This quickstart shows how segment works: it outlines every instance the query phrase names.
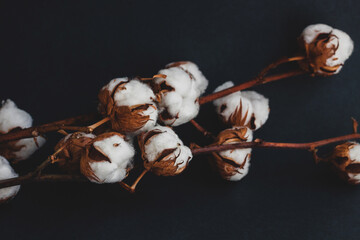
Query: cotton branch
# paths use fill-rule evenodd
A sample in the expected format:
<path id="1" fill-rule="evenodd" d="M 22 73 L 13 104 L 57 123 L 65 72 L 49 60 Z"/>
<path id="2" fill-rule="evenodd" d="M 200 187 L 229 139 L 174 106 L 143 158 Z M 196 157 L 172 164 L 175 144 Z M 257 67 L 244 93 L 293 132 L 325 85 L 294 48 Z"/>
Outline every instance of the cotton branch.
<path id="1" fill-rule="evenodd" d="M 29 138 L 38 136 L 49 132 L 53 132 L 61 130 L 80 131 L 88 132 L 89 128 L 87 127 L 79 127 L 71 126 L 69 125 L 80 124 L 96 121 L 99 117 L 98 114 L 90 114 L 86 115 L 83 115 L 70 118 L 38 126 L 14 131 L 4 134 L 0 135 L 0 143 L 12 141 L 24 138 Z"/>
<path id="2" fill-rule="evenodd" d="M 298 69 L 287 72 L 281 74 L 273 75 L 266 77 L 265 76 L 269 71 L 284 63 L 295 61 L 299 61 L 304 59 L 304 57 L 300 56 L 299 57 L 287 58 L 282 58 L 272 63 L 262 70 L 258 76 L 252 80 L 218 92 L 216 92 L 200 98 L 199 101 L 200 105 L 213 101 L 217 99 L 228 95 L 232 93 L 253 87 L 259 85 L 287 78 L 304 74 L 309 72 Z"/>
<path id="3" fill-rule="evenodd" d="M 234 144 L 230 144 L 213 146 L 209 146 L 201 148 L 197 148 L 192 150 L 193 155 L 207 154 L 207 153 L 224 151 L 225 150 L 244 148 L 274 148 L 297 149 L 303 149 L 312 150 L 318 147 L 338 142 L 341 142 L 360 138 L 360 134 L 356 133 L 352 133 L 354 134 L 350 134 L 342 136 L 326 139 L 318 141 L 306 143 L 288 143 L 272 142 L 268 142 L 260 140 L 256 140 L 252 142 L 246 142 Z"/>

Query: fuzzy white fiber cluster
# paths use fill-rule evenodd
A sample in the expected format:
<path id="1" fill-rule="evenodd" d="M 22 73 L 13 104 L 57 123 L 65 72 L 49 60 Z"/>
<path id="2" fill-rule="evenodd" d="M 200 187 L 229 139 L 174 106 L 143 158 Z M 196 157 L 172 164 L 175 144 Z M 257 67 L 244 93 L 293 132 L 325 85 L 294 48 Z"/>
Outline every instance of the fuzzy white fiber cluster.
<path id="1" fill-rule="evenodd" d="M 155 126 L 156 122 L 157 122 L 158 112 L 155 101 L 156 98 L 154 93 L 151 88 L 147 85 L 138 80 L 134 79 L 129 81 L 129 82 L 125 84 L 125 88 L 117 89 L 114 95 L 114 101 L 117 106 L 134 106 L 148 104 L 152 104 L 147 109 L 143 111 L 143 114 L 149 116 L 149 119 L 143 127 L 133 134 L 137 134 L 150 129 Z M 123 82 L 129 80 L 126 78 L 119 78 L 111 81 L 107 86 L 110 92 L 118 83 Z"/>
<path id="2" fill-rule="evenodd" d="M 176 165 L 178 169 L 184 168 L 193 157 L 191 150 L 186 146 L 183 143 L 176 133 L 172 129 L 168 127 L 157 125 L 151 130 L 157 130 L 161 131 L 161 133 L 153 136 L 149 142 L 145 146 L 144 154 L 146 159 L 150 162 L 155 161 L 162 152 L 166 149 L 171 149 L 176 148 L 176 150 L 170 155 L 166 157 L 163 161 L 169 160 L 176 159 L 174 165 Z"/>
<path id="3" fill-rule="evenodd" d="M 352 161 L 352 164 L 360 164 L 360 144 L 356 142 L 353 143 L 356 144 L 352 146 L 349 150 L 349 156 Z M 354 180 L 356 184 L 360 183 L 360 174 L 352 173 L 348 173 L 348 177 L 352 180 Z"/>
<path id="4" fill-rule="evenodd" d="M 252 149 L 250 148 L 246 148 L 242 149 L 235 149 L 223 151 L 219 152 L 219 153 L 222 157 L 227 158 L 233 159 L 236 163 L 241 164 L 246 160 L 245 164 L 243 168 L 244 169 L 238 169 L 238 171 L 235 175 L 231 176 L 228 180 L 233 181 L 238 181 L 245 177 L 247 174 L 249 170 L 250 166 L 250 156 Z M 248 128 L 246 128 L 247 130 L 245 137 L 247 138 L 246 142 L 251 142 L 253 138 L 253 132 Z M 225 143 L 228 144 L 236 144 L 236 142 L 234 143 Z M 232 128 L 235 129 L 237 128 Z"/>
<path id="5" fill-rule="evenodd" d="M 243 119 L 246 116 L 244 125 L 247 125 L 250 121 L 254 114 L 255 120 L 255 130 L 261 127 L 267 121 L 269 114 L 270 109 L 269 106 L 269 100 L 262 95 L 254 91 L 239 91 L 226 96 L 215 100 L 214 103 L 217 113 L 223 117 L 227 122 L 231 115 L 240 108 L 240 104 L 242 105 L 242 109 L 241 114 Z M 228 81 L 216 88 L 214 92 L 222 91 L 223 90 L 234 86 L 234 82 Z"/>
<path id="6" fill-rule="evenodd" d="M 94 174 L 99 180 L 99 181 L 90 180 L 97 183 L 113 183 L 122 181 L 127 175 L 127 170 L 133 166 L 133 159 L 135 151 L 132 145 L 126 141 L 122 137 L 117 135 L 113 135 L 113 136 L 94 142 L 93 145 L 95 149 L 102 153 L 105 157 L 106 155 L 111 162 L 106 161 L 94 162 L 90 163 L 90 166 Z"/>
<path id="7" fill-rule="evenodd" d="M 13 169 L 10 165 L 8 161 L 4 157 L 0 156 L 0 180 L 8 179 L 11 178 L 18 177 L 18 175 Z M 18 186 L 14 186 L 0 189 L 0 202 L 3 201 L 7 200 L 14 197 L 18 192 L 20 188 L 20 185 L 16 185 Z"/>
<path id="8" fill-rule="evenodd" d="M 331 67 L 339 65 L 343 65 L 348 58 L 349 58 L 352 53 L 354 48 L 354 44 L 352 40 L 348 34 L 338 29 L 333 28 L 330 26 L 323 24 L 313 24 L 315 25 L 310 25 L 304 29 L 301 36 L 308 45 L 320 34 L 325 33 L 330 33 L 333 35 L 330 39 L 326 47 L 338 46 L 338 47 L 334 55 L 326 61 L 326 65 Z M 339 72 L 342 66 L 340 66 L 335 73 Z"/>
<path id="9" fill-rule="evenodd" d="M 8 99 L 8 100 L 2 102 L 2 106 L 0 109 L 0 133 L 4 134 L 7 133 L 13 129 L 18 128 L 28 128 L 32 126 L 33 121 L 32 117 L 28 113 L 23 110 L 19 109 L 16 105 L 12 100 Z M 31 156 L 34 152 L 46 142 L 45 138 L 38 136 L 35 143 L 34 138 L 21 139 L 16 142 L 16 146 L 22 146 L 20 150 L 16 152 L 14 152 L 15 156 L 15 160 L 22 160 L 26 159 Z"/>
<path id="10" fill-rule="evenodd" d="M 178 66 L 170 67 L 160 70 L 158 74 L 162 74 L 166 75 L 166 78 L 155 78 L 154 80 L 156 84 L 160 84 L 161 82 L 165 81 L 167 85 L 173 87 L 173 91 L 164 92 L 161 97 L 163 97 L 159 104 L 160 111 L 167 110 L 168 112 L 173 118 L 164 120 L 164 124 L 174 126 L 178 126 L 187 122 L 196 117 L 199 111 L 199 104 L 197 100 L 206 89 L 208 84 L 208 80 L 204 76 L 197 66 L 197 65 L 191 62 L 187 62 Z"/>
<path id="11" fill-rule="evenodd" d="M 238 181 L 245 177 L 249 171 L 250 165 L 250 156 L 252 149 L 253 148 L 246 148 L 242 149 L 235 149 L 218 152 L 223 158 L 233 159 L 236 163 L 241 164 L 246 160 L 244 167 L 241 169 L 239 168 L 237 173 L 229 178 L 228 180 L 233 181 Z M 253 139 L 253 133 L 249 128 L 245 128 L 247 129 L 245 136 L 247 138 L 246 142 L 251 142 Z M 234 143 L 226 143 L 229 144 L 236 144 L 236 142 Z M 232 129 L 236 129 L 236 126 L 235 128 Z"/>

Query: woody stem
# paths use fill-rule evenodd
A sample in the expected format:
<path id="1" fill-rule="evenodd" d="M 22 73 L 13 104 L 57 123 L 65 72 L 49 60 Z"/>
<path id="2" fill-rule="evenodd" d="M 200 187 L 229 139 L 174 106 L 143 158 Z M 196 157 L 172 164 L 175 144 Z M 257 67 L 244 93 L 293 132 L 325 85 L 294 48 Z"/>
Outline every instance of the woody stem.
<path id="1" fill-rule="evenodd" d="M 360 138 L 360 133 L 355 133 L 342 136 L 331 138 L 326 139 L 318 141 L 305 143 L 287 143 L 273 142 L 259 141 L 261 140 L 250 142 L 246 142 L 234 144 L 219 145 L 213 146 L 209 146 L 201 148 L 197 148 L 192 150 L 193 155 L 208 154 L 206 153 L 216 152 L 233 149 L 248 148 L 274 148 L 297 149 L 305 149 L 310 150 L 326 145 L 334 143 L 341 142 L 349 140 L 358 139 Z"/>
<path id="2" fill-rule="evenodd" d="M 128 184 L 127 184 L 123 182 L 118 183 L 122 186 L 120 187 L 122 187 L 126 190 L 132 193 L 134 193 L 137 185 L 139 182 L 149 170 L 148 169 L 144 169 L 143 171 L 134 182 L 130 187 Z"/>
<path id="3" fill-rule="evenodd" d="M 98 114 L 89 114 L 87 115 L 83 115 L 75 117 L 49 123 L 34 127 L 32 127 L 15 131 L 0 135 L 0 143 L 12 141 L 24 138 L 29 138 L 36 137 L 49 132 L 53 132 L 61 130 L 80 131 L 84 131 L 82 130 L 88 131 L 88 127 L 75 127 L 69 125 L 80 124 L 90 122 L 98 119 Z"/>
<path id="4" fill-rule="evenodd" d="M 259 85 L 291 77 L 307 73 L 306 71 L 298 69 L 287 72 L 281 74 L 273 75 L 265 77 L 265 76 L 270 70 L 275 68 L 282 64 L 294 61 L 300 61 L 305 58 L 302 56 L 296 56 L 298 57 L 286 58 L 282 58 L 269 65 L 263 69 L 257 77 L 249 81 L 221 91 L 210 94 L 199 99 L 199 105 L 204 104 L 213 101 L 217 99 L 228 95 L 232 93 L 253 87 Z"/>
<path id="5" fill-rule="evenodd" d="M 191 120 L 190 121 L 190 122 L 198 131 L 202 133 L 205 137 L 214 138 L 211 132 L 208 131 L 198 123 L 198 122 L 193 119 Z"/>

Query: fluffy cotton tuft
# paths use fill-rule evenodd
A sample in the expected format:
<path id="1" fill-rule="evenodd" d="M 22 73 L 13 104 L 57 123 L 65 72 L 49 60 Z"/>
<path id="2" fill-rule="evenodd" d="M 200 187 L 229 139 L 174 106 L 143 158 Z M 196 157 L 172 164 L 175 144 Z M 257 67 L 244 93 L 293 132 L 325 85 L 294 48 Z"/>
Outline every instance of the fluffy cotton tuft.
<path id="1" fill-rule="evenodd" d="M 15 129 L 20 128 L 28 128 L 32 126 L 33 119 L 28 113 L 23 110 L 19 109 L 16 105 L 12 100 L 8 99 L 8 100 L 2 102 L 2 106 L 0 109 L 0 133 L 5 134 Z M 0 145 L 0 154 L 4 155 L 6 158 L 14 160 L 24 160 L 30 157 L 39 147 L 43 146 L 46 141 L 42 136 L 37 136 L 39 137 L 33 138 L 22 139 L 6 143 Z"/>
<path id="2" fill-rule="evenodd" d="M 84 175 L 87 176 L 90 181 L 97 183 L 113 183 L 122 181 L 126 177 L 128 172 L 133 166 L 133 158 L 135 151 L 132 145 L 126 141 L 122 135 L 113 133 L 107 133 L 97 137 L 93 141 L 88 147 L 91 149 L 89 154 L 81 159 L 81 170 Z"/>
<path id="3" fill-rule="evenodd" d="M 340 30 L 324 24 L 316 24 L 308 26 L 304 29 L 301 35 L 308 59 L 303 64 L 301 63 L 300 65 L 307 70 L 311 70 L 318 74 L 323 75 L 329 75 L 338 73 L 341 69 L 347 59 L 349 58 L 353 51 L 354 47 L 353 41 L 348 34 Z"/>
<path id="4" fill-rule="evenodd" d="M 256 130 L 262 126 L 267 121 L 269 114 L 270 109 L 269 106 L 269 100 L 262 95 L 254 91 L 245 91 L 241 92 L 239 91 L 226 96 L 215 100 L 214 105 L 216 109 L 216 112 L 220 115 L 224 122 L 232 126 L 246 126 L 252 129 L 252 130 Z M 216 88 L 215 92 L 221 91 L 228 88 L 234 86 L 234 82 L 228 81 Z"/>
<path id="5" fill-rule="evenodd" d="M 250 158 L 252 149 L 250 148 L 245 148 L 243 149 L 235 149 L 223 151 L 219 152 L 220 156 L 226 159 L 231 159 L 240 165 L 243 165 L 243 168 L 238 168 L 234 175 L 230 176 L 227 180 L 232 181 L 238 181 L 245 177 L 247 174 L 249 170 L 250 166 Z M 253 138 L 253 134 L 251 130 L 247 128 L 247 130 L 244 136 L 246 138 L 246 142 L 251 142 Z M 235 144 L 240 142 L 234 142 L 232 143 L 224 143 L 224 145 L 229 144 Z M 234 128 L 232 129 L 236 129 L 238 128 Z"/>
<path id="6" fill-rule="evenodd" d="M 192 153 L 190 149 L 186 146 L 183 143 L 176 133 L 170 128 L 157 125 L 150 131 L 143 134 L 139 136 L 139 145 L 142 151 L 142 156 L 145 161 L 144 165 L 147 169 L 151 169 L 154 173 L 159 175 L 170 176 L 178 174 L 182 172 L 186 167 L 192 158 Z"/>
<path id="7" fill-rule="evenodd" d="M 158 109 L 156 103 L 156 96 L 150 87 L 146 84 L 136 79 L 129 80 L 128 78 L 118 78 L 112 80 L 102 88 L 99 94 L 100 105 L 99 106 L 99 110 L 102 114 L 110 117 L 112 128 L 115 130 L 125 134 L 131 134 L 136 135 L 151 128 L 156 124 L 158 115 Z"/>
<path id="8" fill-rule="evenodd" d="M 205 91 L 208 84 L 208 80 L 204 76 L 196 65 L 191 62 L 175 62 L 167 65 L 166 68 L 159 71 L 158 75 L 165 75 L 165 77 L 159 77 L 154 79 L 155 91 L 159 94 L 160 98 L 159 106 L 161 114 L 160 115 L 160 119 L 164 124 L 172 126 L 178 126 L 187 122 L 196 117 L 199 111 L 199 106 L 198 99 L 200 96 Z"/>
<path id="9" fill-rule="evenodd" d="M 4 157 L 0 156 L 0 180 L 3 180 L 11 178 L 18 177 L 18 175 L 13 169 L 10 165 L 8 161 Z M 16 185 L 18 186 L 14 186 L 0 189 L 0 204 L 1 202 L 5 202 L 8 200 L 12 199 L 18 192 L 20 188 L 20 185 Z"/>
<path id="10" fill-rule="evenodd" d="M 9 99 L 5 100 L 7 101 L 2 101 L 2 106 L 0 109 L 0 133 L 7 133 L 13 129 L 18 128 L 28 128 L 32 126 L 33 121 L 32 117 L 28 113 L 23 110 L 19 109 L 13 101 Z"/>

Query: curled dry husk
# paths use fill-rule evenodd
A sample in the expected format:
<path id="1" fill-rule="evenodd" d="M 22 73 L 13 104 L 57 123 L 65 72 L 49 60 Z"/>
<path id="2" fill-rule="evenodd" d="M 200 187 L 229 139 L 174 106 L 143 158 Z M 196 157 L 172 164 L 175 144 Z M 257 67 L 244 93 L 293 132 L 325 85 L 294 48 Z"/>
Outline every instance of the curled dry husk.
<path id="1" fill-rule="evenodd" d="M 235 149 L 218 152 L 213 152 L 211 156 L 211 161 L 214 166 L 222 177 L 227 180 L 233 181 L 237 181 L 242 179 L 248 172 L 250 164 L 251 152 L 251 148 L 247 148 L 243 149 Z M 218 145 L 233 144 L 252 141 L 252 132 L 249 128 L 245 127 L 236 127 L 238 128 L 227 129 L 223 131 L 217 136 L 216 140 L 213 145 Z"/>
<path id="2" fill-rule="evenodd" d="M 184 146 L 182 142 L 176 134 L 172 129 L 168 127 L 156 126 L 155 128 L 147 132 L 143 133 L 138 136 L 138 142 L 142 153 L 142 157 L 144 161 L 144 167 L 149 170 L 150 170 L 155 174 L 161 176 L 174 176 L 179 174 L 185 170 L 189 163 L 192 158 L 192 154 L 190 149 L 186 146 Z"/>
<path id="3" fill-rule="evenodd" d="M 85 150 L 85 146 L 96 136 L 92 134 L 88 134 L 81 132 L 75 132 L 77 133 L 70 134 L 63 138 L 58 143 L 55 147 L 55 151 L 56 151 L 62 148 L 61 152 L 56 156 L 56 161 L 61 169 L 69 173 L 80 173 L 80 160 L 82 155 Z"/>
<path id="4" fill-rule="evenodd" d="M 332 163 L 332 164 L 341 178 L 348 182 L 350 184 L 360 184 L 360 144 L 355 142 L 346 142 L 336 146 L 333 151 L 331 156 L 328 158 L 326 160 Z"/>
<path id="5" fill-rule="evenodd" d="M 300 46 L 303 50 L 306 57 L 305 60 L 299 62 L 301 68 L 315 75 L 328 76 L 338 73 L 346 61 L 353 51 L 353 42 L 349 36 L 344 32 L 324 24 L 314 24 L 316 25 L 311 25 L 305 28 L 299 39 Z"/>
<path id="6" fill-rule="evenodd" d="M 155 96 L 150 87 L 145 84 L 140 82 L 136 79 L 130 80 L 127 78 L 118 78 L 113 80 L 108 84 L 102 88 L 98 95 L 100 103 L 98 109 L 102 115 L 110 117 L 111 124 L 113 129 L 124 134 L 138 133 L 146 130 L 156 124 L 157 116 L 158 113 L 155 101 Z M 127 84 L 133 81 L 138 81 L 137 85 L 143 87 L 133 91 L 133 96 L 128 96 L 128 102 L 117 101 L 115 95 L 122 94 L 127 88 Z M 138 101 L 138 104 L 129 104 L 132 99 L 136 100 L 137 96 L 145 96 L 143 95 L 149 95 L 147 101 Z M 141 88 L 146 89 L 146 93 L 141 92 Z"/>
<path id="7" fill-rule="evenodd" d="M 80 160 L 80 167 L 81 173 L 91 181 L 97 183 L 113 183 L 122 181 L 133 167 L 133 157 L 135 153 L 132 145 L 126 141 L 125 135 L 115 132 L 107 132 L 109 133 L 104 133 L 92 139 L 86 146 Z"/>

